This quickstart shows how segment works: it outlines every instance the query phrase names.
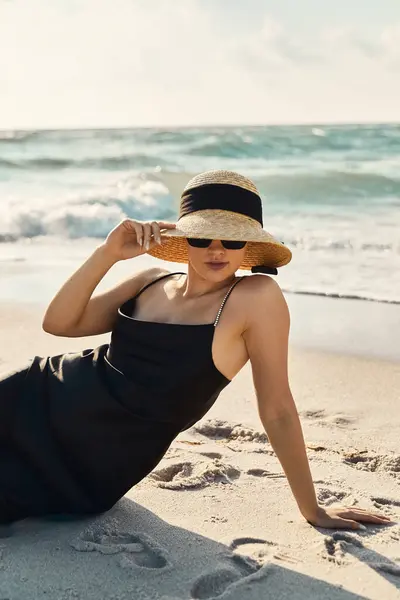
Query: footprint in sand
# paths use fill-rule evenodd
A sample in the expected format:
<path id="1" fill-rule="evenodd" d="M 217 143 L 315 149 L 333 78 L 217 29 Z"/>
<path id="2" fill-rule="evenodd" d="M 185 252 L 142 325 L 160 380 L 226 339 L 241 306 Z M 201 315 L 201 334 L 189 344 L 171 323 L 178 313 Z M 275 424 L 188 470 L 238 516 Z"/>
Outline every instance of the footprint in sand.
<path id="1" fill-rule="evenodd" d="M 230 484 L 241 475 L 241 471 L 230 465 L 223 462 L 218 459 L 213 459 L 207 462 L 184 462 L 176 463 L 152 472 L 147 478 L 153 481 L 157 486 L 165 489 L 176 490 L 199 489 L 215 484 Z"/>
<path id="2" fill-rule="evenodd" d="M 361 540 L 353 534 L 345 532 L 337 532 L 324 538 L 324 549 L 326 554 L 323 554 L 324 558 L 339 565 L 346 563 L 345 554 L 346 556 L 346 545 L 350 544 L 356 547 L 363 547 Z"/>
<path id="3" fill-rule="evenodd" d="M 354 418 L 340 413 L 336 414 L 328 414 L 325 410 L 321 409 L 315 410 L 309 410 L 303 411 L 299 414 L 304 418 L 314 421 L 316 425 L 327 426 L 327 427 L 334 426 L 341 428 L 349 428 L 354 422 Z"/>
<path id="4" fill-rule="evenodd" d="M 103 554 L 121 554 L 120 566 L 125 567 L 142 567 L 152 569 L 160 569 L 166 566 L 168 563 L 161 550 L 154 541 L 144 534 L 132 534 L 113 530 L 104 525 L 100 527 L 88 529 L 80 534 L 79 538 L 71 544 L 74 549 L 80 552 L 89 552 L 94 551 Z"/>
<path id="5" fill-rule="evenodd" d="M 325 506 L 329 506 L 329 505 L 341 502 L 348 494 L 346 492 L 338 490 L 334 490 L 327 488 L 321 488 L 317 490 L 317 495 L 319 503 Z"/>
<path id="6" fill-rule="evenodd" d="M 400 507 L 400 500 L 397 500 L 385 497 L 378 497 L 372 496 L 371 500 L 376 507 L 380 508 L 383 506 L 392 507 L 390 506 Z"/>
<path id="7" fill-rule="evenodd" d="M 247 474 L 253 476 L 257 477 L 278 478 L 285 478 L 285 474 L 279 473 L 271 472 L 265 469 L 259 468 L 253 468 L 246 471 Z"/>
<path id="8" fill-rule="evenodd" d="M 316 409 L 318 410 L 307 410 L 303 411 L 300 413 L 303 417 L 311 419 L 316 419 L 325 418 L 326 414 L 324 410 L 320 409 Z"/>
<path id="9" fill-rule="evenodd" d="M 266 433 L 238 424 L 234 425 L 225 421 L 221 421 L 217 419 L 214 419 L 195 425 L 194 430 L 215 443 L 223 444 L 228 448 L 234 452 L 241 452 L 243 451 L 264 454 L 273 454 L 273 451 L 268 442 L 268 437 Z"/>
<path id="10" fill-rule="evenodd" d="M 245 537 L 241 538 L 235 538 L 228 547 L 237 554 L 241 554 L 257 563 L 260 568 L 272 559 L 276 559 L 293 563 L 297 563 L 298 560 L 280 551 L 275 542 L 269 541 L 264 539 L 249 537 Z"/>
<path id="11" fill-rule="evenodd" d="M 290 562 L 298 562 L 278 551 L 275 543 L 264 539 L 249 537 L 242 538 L 236 538 L 231 542 L 230 547 L 232 554 L 228 554 L 220 559 L 218 568 L 199 577 L 194 583 L 191 590 L 191 598 L 196 599 L 215 599 L 228 592 L 240 587 L 244 583 L 248 586 L 253 581 L 267 575 L 269 562 L 273 558 Z M 247 597 L 243 588 L 241 592 L 237 591 L 237 597 Z"/>
<path id="12" fill-rule="evenodd" d="M 222 459 L 222 454 L 215 452 L 200 452 L 199 454 L 205 457 L 212 459 L 218 459 L 218 460 Z"/>
<path id="13" fill-rule="evenodd" d="M 233 551 L 239 549 L 237 548 L 243 549 L 244 546 L 266 544 L 264 545 L 274 546 L 276 543 L 272 542 L 260 538 L 246 537 L 241 538 L 236 538 L 230 543 L 229 548 Z"/>
<path id="14" fill-rule="evenodd" d="M 398 478 L 400 471 L 400 455 L 396 454 L 386 454 L 382 455 L 370 453 L 366 451 L 359 451 L 344 455 L 343 462 L 357 469 L 372 472 L 385 472 Z"/>
<path id="15" fill-rule="evenodd" d="M 346 555 L 350 555 L 367 564 L 372 568 L 378 571 L 384 572 L 400 578 L 400 564 L 396 561 L 390 559 L 381 555 L 377 555 L 374 551 L 365 546 L 361 539 L 350 533 L 344 532 L 336 532 L 331 535 L 326 537 L 324 541 L 325 549 L 327 555 L 325 557 L 339 565 L 346 564 Z"/>
<path id="16" fill-rule="evenodd" d="M 231 424 L 225 421 L 217 420 L 209 420 L 194 427 L 195 431 L 208 438 L 214 441 L 233 442 L 253 442 L 266 444 L 268 442 L 268 438 L 265 432 L 260 432 L 240 424 Z"/>
<path id="17" fill-rule="evenodd" d="M 201 576 L 195 581 L 191 589 L 191 598 L 198 600 L 206 599 L 211 600 L 219 597 L 229 589 L 236 587 L 243 581 L 258 572 L 260 568 L 257 562 L 245 557 L 235 555 L 231 555 L 221 559 L 219 568 Z"/>
<path id="18" fill-rule="evenodd" d="M 381 512 L 386 514 L 391 517 L 395 515 L 396 513 L 395 507 L 400 507 L 400 500 L 398 500 L 391 498 L 379 496 L 372 496 L 371 501 L 375 508 L 376 508 Z M 394 533 L 392 530 L 392 534 Z"/>

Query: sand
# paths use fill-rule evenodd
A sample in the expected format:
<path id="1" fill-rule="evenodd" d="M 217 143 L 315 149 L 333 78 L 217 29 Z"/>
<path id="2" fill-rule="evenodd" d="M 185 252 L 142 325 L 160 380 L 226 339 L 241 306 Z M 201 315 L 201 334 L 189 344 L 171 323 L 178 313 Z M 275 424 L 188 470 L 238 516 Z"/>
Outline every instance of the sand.
<path id="1" fill-rule="evenodd" d="M 208 415 L 191 429 L 179 436 L 155 471 L 126 495 L 111 511 L 99 517 L 80 520 L 25 520 L 0 531 L 0 600 L 48 599 L 179 600 L 220 598 L 234 600 L 288 599 L 391 600 L 400 597 L 400 527 L 397 522 L 385 527 L 373 526 L 358 532 L 316 529 L 305 522 L 299 513 L 280 466 L 267 441 L 257 413 L 250 371 L 247 367 L 223 393 Z M 399 475 L 400 471 L 399 438 L 400 361 L 376 356 L 350 356 L 337 348 L 302 347 L 297 336 L 290 347 L 289 367 L 291 386 L 303 424 L 314 481 L 321 505 L 340 503 L 378 509 L 396 520 L 400 517 Z M 34 354 L 44 355 L 93 347 L 108 340 L 108 336 L 79 339 L 56 338 L 40 331 L 41 309 L 29 304 L 1 303 L 0 308 L 0 372 L 20 366 Z M 387 330 L 388 345 L 394 347 L 393 330 Z M 334 306 L 346 312 L 346 307 L 340 299 Z"/>

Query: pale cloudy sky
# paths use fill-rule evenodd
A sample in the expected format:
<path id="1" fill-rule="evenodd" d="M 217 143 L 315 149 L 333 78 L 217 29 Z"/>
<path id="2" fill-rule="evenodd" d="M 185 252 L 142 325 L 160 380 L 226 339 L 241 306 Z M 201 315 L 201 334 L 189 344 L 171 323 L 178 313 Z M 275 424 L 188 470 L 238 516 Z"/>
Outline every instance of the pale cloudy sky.
<path id="1" fill-rule="evenodd" d="M 0 0 L 0 128 L 25 128 L 150 126 L 324 122 L 400 121 L 400 0 Z"/>

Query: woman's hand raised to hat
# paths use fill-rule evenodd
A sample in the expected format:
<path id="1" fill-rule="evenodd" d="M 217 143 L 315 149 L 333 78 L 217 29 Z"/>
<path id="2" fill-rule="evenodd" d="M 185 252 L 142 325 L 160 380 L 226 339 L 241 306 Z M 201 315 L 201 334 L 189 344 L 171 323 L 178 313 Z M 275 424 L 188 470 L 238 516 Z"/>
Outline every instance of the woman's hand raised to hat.
<path id="1" fill-rule="evenodd" d="M 102 246 L 107 253 L 116 261 L 125 260 L 139 256 L 147 252 L 158 244 L 162 244 L 163 238 L 163 232 L 175 228 L 176 224 L 160 221 L 143 222 L 127 218 L 120 222 L 108 235 Z"/>

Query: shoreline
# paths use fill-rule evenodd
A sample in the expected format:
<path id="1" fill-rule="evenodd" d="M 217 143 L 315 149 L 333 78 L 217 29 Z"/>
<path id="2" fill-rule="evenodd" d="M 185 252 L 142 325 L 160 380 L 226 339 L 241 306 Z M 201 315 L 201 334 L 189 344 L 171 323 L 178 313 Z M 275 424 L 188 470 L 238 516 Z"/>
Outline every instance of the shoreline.
<path id="1" fill-rule="evenodd" d="M 14 299 L 27 285 L 31 285 L 35 300 L 42 303 L 54 289 L 53 285 L 59 287 L 88 257 L 103 239 L 99 238 L 80 238 L 76 240 L 51 236 L 41 236 L 37 238 L 2 242 L 0 233 L 0 278 L 5 284 L 0 292 L 0 299 Z M 277 280 L 283 292 L 287 294 L 344 300 L 351 300 L 400 306 L 400 295 L 392 290 L 397 290 L 396 275 L 392 286 L 387 286 L 387 279 L 381 280 L 371 275 L 368 281 L 359 280 L 357 287 L 340 285 L 339 273 L 345 268 L 344 257 L 340 259 L 336 272 L 313 272 L 309 270 L 308 258 L 300 252 L 296 257 L 298 264 L 292 263 L 280 270 Z M 168 270 L 181 270 L 186 268 L 181 264 L 162 261 L 146 254 L 131 261 L 122 261 L 113 267 L 105 278 L 110 281 L 116 281 L 115 273 L 124 275 L 131 274 L 137 270 L 160 265 Z M 249 271 L 238 271 L 238 274 L 249 275 Z"/>
<path id="2" fill-rule="evenodd" d="M 316 293 L 291 291 L 286 275 L 283 271 L 277 279 L 287 302 L 291 316 L 290 346 L 319 351 L 393 361 L 400 361 L 400 346 L 397 341 L 400 337 L 400 305 L 390 301 L 384 302 L 355 298 L 337 297 Z M 48 240 L 44 239 L 40 242 L 17 247 L 22 253 L 18 261 L 14 251 L 18 249 L 11 244 L 1 244 L 2 248 L 8 247 L 8 260 L 0 261 L 0 276 L 2 283 L 0 294 L 0 306 L 22 307 L 27 301 L 34 311 L 43 311 L 66 280 L 91 253 L 97 242 L 92 239 L 86 239 L 84 244 L 62 243 L 58 246 Z M 95 293 L 109 288 L 128 277 L 134 272 L 157 265 L 172 271 L 185 270 L 185 265 L 160 261 L 148 255 L 142 255 L 133 261 L 122 261 L 114 265 L 97 286 Z"/>
<path id="3" fill-rule="evenodd" d="M 354 295 L 349 295 L 337 293 L 310 292 L 308 291 L 297 291 L 289 290 L 282 288 L 283 293 L 287 294 L 302 295 L 309 296 L 342 300 L 352 300 L 370 302 L 388 304 L 400 305 L 400 300 L 378 299 L 369 297 L 365 297 Z"/>

